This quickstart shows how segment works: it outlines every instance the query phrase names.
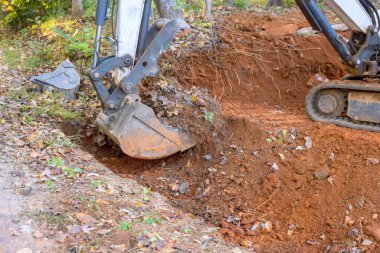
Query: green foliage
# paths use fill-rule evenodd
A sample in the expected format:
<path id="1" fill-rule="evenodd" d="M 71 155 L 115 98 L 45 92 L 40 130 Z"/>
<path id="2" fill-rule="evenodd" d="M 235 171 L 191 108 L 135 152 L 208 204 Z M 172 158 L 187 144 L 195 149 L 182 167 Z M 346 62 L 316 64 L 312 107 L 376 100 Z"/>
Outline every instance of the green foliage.
<path id="1" fill-rule="evenodd" d="M 52 15 L 56 15 L 62 12 L 70 7 L 71 1 L 69 0 L 0 0 L 0 18 L 3 23 L 8 24 L 12 26 L 26 26 L 32 24 L 38 24 L 47 17 Z"/>
<path id="2" fill-rule="evenodd" d="M 72 111 L 64 108 L 60 105 L 55 104 L 50 107 L 47 112 L 50 117 L 56 118 L 60 118 L 64 120 L 70 120 L 79 119 L 83 116 L 82 115 L 80 112 L 76 111 Z"/>
<path id="3" fill-rule="evenodd" d="M 64 165 L 65 163 L 63 159 L 59 157 L 56 157 L 52 158 L 52 159 L 48 161 L 48 165 L 52 167 L 59 167 Z"/>
<path id="4" fill-rule="evenodd" d="M 57 186 L 51 181 L 53 180 L 48 180 L 47 182 L 46 180 L 47 188 L 50 192 L 52 190 Z"/>
<path id="5" fill-rule="evenodd" d="M 119 229 L 123 231 L 125 231 L 130 230 L 131 226 L 130 222 L 125 221 L 121 221 L 119 224 Z"/>
<path id="6" fill-rule="evenodd" d="M 235 3 L 235 5 L 236 7 L 245 8 L 249 5 L 248 4 L 247 0 L 236 0 Z"/>
<path id="7" fill-rule="evenodd" d="M 63 45 L 65 53 L 65 55 L 72 59 L 76 59 L 85 57 L 86 58 L 91 57 L 93 52 L 92 43 L 91 44 L 93 36 L 93 35 L 91 31 L 92 30 L 87 27 L 86 27 L 81 31 L 76 31 L 72 34 L 66 33 L 62 31 L 58 26 L 55 31 L 57 35 L 61 37 L 63 40 Z"/>

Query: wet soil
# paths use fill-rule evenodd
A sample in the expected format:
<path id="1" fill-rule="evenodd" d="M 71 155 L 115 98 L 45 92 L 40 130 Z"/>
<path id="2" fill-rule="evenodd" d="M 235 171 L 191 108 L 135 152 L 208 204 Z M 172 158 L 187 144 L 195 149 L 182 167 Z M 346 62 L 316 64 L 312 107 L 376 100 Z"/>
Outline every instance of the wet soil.
<path id="1" fill-rule="evenodd" d="M 210 150 L 207 145 L 201 144 L 189 151 L 159 161 L 142 161 L 122 155 L 107 147 L 100 148 L 94 145 L 91 137 L 83 140 L 83 146 L 101 162 L 123 177 L 133 178 L 165 195 L 173 205 L 187 212 L 193 213 L 220 227 L 225 239 L 262 252 L 351 252 L 355 247 L 374 252 L 378 250 L 375 239 L 365 232 L 369 225 L 376 225 L 380 204 L 380 196 L 377 190 L 380 184 L 379 169 L 380 138 L 378 134 L 347 129 L 313 122 L 307 118 L 304 108 L 304 99 L 312 84 L 306 84 L 314 74 L 323 74 L 330 79 L 342 77 L 346 73 L 335 52 L 323 36 L 304 37 L 277 33 L 284 29 L 273 29 L 293 23 L 298 29 L 308 25 L 298 12 L 277 17 L 241 12 L 224 17 L 218 22 L 217 34 L 222 42 L 215 51 L 186 53 L 174 61 L 172 73 L 185 87 L 198 86 L 209 89 L 222 104 L 228 135 L 224 142 L 213 143 L 217 148 Z M 186 183 L 190 186 L 182 194 L 178 192 L 178 187 Z M 372 245 L 362 245 L 363 239 L 372 239 Z"/>

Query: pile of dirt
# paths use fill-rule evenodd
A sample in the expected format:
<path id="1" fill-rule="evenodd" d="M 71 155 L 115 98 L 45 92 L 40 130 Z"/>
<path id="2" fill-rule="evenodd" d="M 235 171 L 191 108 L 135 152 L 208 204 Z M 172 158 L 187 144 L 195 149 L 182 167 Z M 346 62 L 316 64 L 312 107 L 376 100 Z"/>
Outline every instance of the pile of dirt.
<path id="1" fill-rule="evenodd" d="M 191 86 L 200 86 L 208 89 L 223 102 L 230 101 L 258 105 L 302 108 L 304 98 L 310 88 L 307 83 L 311 75 L 321 73 L 332 79 L 340 78 L 346 73 L 344 67 L 335 51 L 323 36 L 306 37 L 293 35 L 297 30 L 293 28 L 302 28 L 307 26 L 307 21 L 296 12 L 279 17 L 261 14 L 257 15 L 245 12 L 240 12 L 221 18 L 217 25 L 217 35 L 222 43 L 215 51 L 189 53 L 174 62 L 172 74 L 182 83 Z M 291 27 L 292 31 L 285 31 Z"/>
<path id="2" fill-rule="evenodd" d="M 380 226 L 377 224 L 380 196 L 375 189 L 380 183 L 377 176 L 379 167 L 380 137 L 376 134 L 357 131 L 311 122 L 304 113 L 304 98 L 313 83 L 307 82 L 315 74 L 324 75 L 331 79 L 342 77 L 346 72 L 337 55 L 324 37 L 319 35 L 307 37 L 293 35 L 297 29 L 307 26 L 306 20 L 297 12 L 276 16 L 243 12 L 221 16 L 217 24 L 217 34 L 220 42 L 214 51 L 185 53 L 170 63 L 173 67 L 169 72 L 185 91 L 197 86 L 207 89 L 221 102 L 227 137 L 222 142 L 215 138 L 214 143 L 221 148 L 210 150 L 199 147 L 163 160 L 155 161 L 143 161 L 116 155 L 111 149 L 94 147 L 87 138 L 85 145 L 96 158 L 121 176 L 133 178 L 166 196 L 173 205 L 187 212 L 193 213 L 218 226 L 227 240 L 261 252 L 355 252 L 377 250 Z M 151 89 L 147 88 L 146 102 L 155 108 L 158 103 L 147 98 L 152 98 Z M 189 110 L 185 115 L 190 120 L 201 112 Z M 159 115 L 168 108 L 161 107 L 155 109 Z"/>
<path id="3" fill-rule="evenodd" d="M 206 146 L 212 149 L 217 142 L 223 142 L 225 137 L 225 122 L 222 116 L 221 105 L 214 99 L 210 95 L 209 91 L 203 88 L 197 87 L 185 87 L 178 82 L 175 78 L 165 79 L 156 78 L 145 81 L 140 88 L 143 102 L 154 110 L 161 123 L 170 126 L 178 128 L 182 132 L 189 132 L 199 143 L 208 144 Z"/>

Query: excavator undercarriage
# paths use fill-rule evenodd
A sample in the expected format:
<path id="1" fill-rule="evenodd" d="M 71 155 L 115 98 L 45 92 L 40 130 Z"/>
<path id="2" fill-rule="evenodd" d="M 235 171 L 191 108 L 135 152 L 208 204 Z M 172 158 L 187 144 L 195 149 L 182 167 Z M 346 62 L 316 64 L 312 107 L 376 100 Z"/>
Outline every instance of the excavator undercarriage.
<path id="1" fill-rule="evenodd" d="M 338 81 L 331 81 L 312 88 L 306 98 L 306 110 L 309 117 L 315 121 L 331 123 L 340 126 L 356 129 L 380 132 L 380 82 L 379 84 L 380 40 L 379 32 L 380 24 L 380 19 L 377 10 L 370 0 L 354 0 L 348 1 L 334 0 L 325 0 L 325 2 L 351 30 L 351 37 L 348 39 L 342 35 L 336 33 L 314 0 L 296 0 L 296 2 L 307 19 L 314 29 L 323 33 L 337 52 L 342 60 L 345 62 L 351 71 L 351 74 Z"/>

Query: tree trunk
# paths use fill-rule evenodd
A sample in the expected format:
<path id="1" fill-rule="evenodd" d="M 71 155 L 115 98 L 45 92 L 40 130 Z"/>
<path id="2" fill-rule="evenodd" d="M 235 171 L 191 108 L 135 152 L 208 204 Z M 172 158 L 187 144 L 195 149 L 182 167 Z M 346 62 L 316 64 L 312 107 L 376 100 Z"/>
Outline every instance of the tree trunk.
<path id="1" fill-rule="evenodd" d="M 82 0 L 72 0 L 72 16 L 76 18 L 81 18 L 84 14 L 84 12 Z"/>
<path id="2" fill-rule="evenodd" d="M 182 12 L 174 7 L 174 1 L 176 0 L 154 0 L 156 7 L 157 5 L 158 12 L 161 18 L 175 19 L 179 18 L 183 19 L 183 17 Z"/>
<path id="3" fill-rule="evenodd" d="M 203 13 L 204 17 L 205 17 L 209 19 L 211 19 L 211 15 L 212 1 L 210 0 L 205 0 L 204 8 L 203 9 Z"/>
<path id="4" fill-rule="evenodd" d="M 284 4 L 282 0 L 268 0 L 267 4 L 269 7 L 272 6 L 282 6 L 283 8 Z"/>

